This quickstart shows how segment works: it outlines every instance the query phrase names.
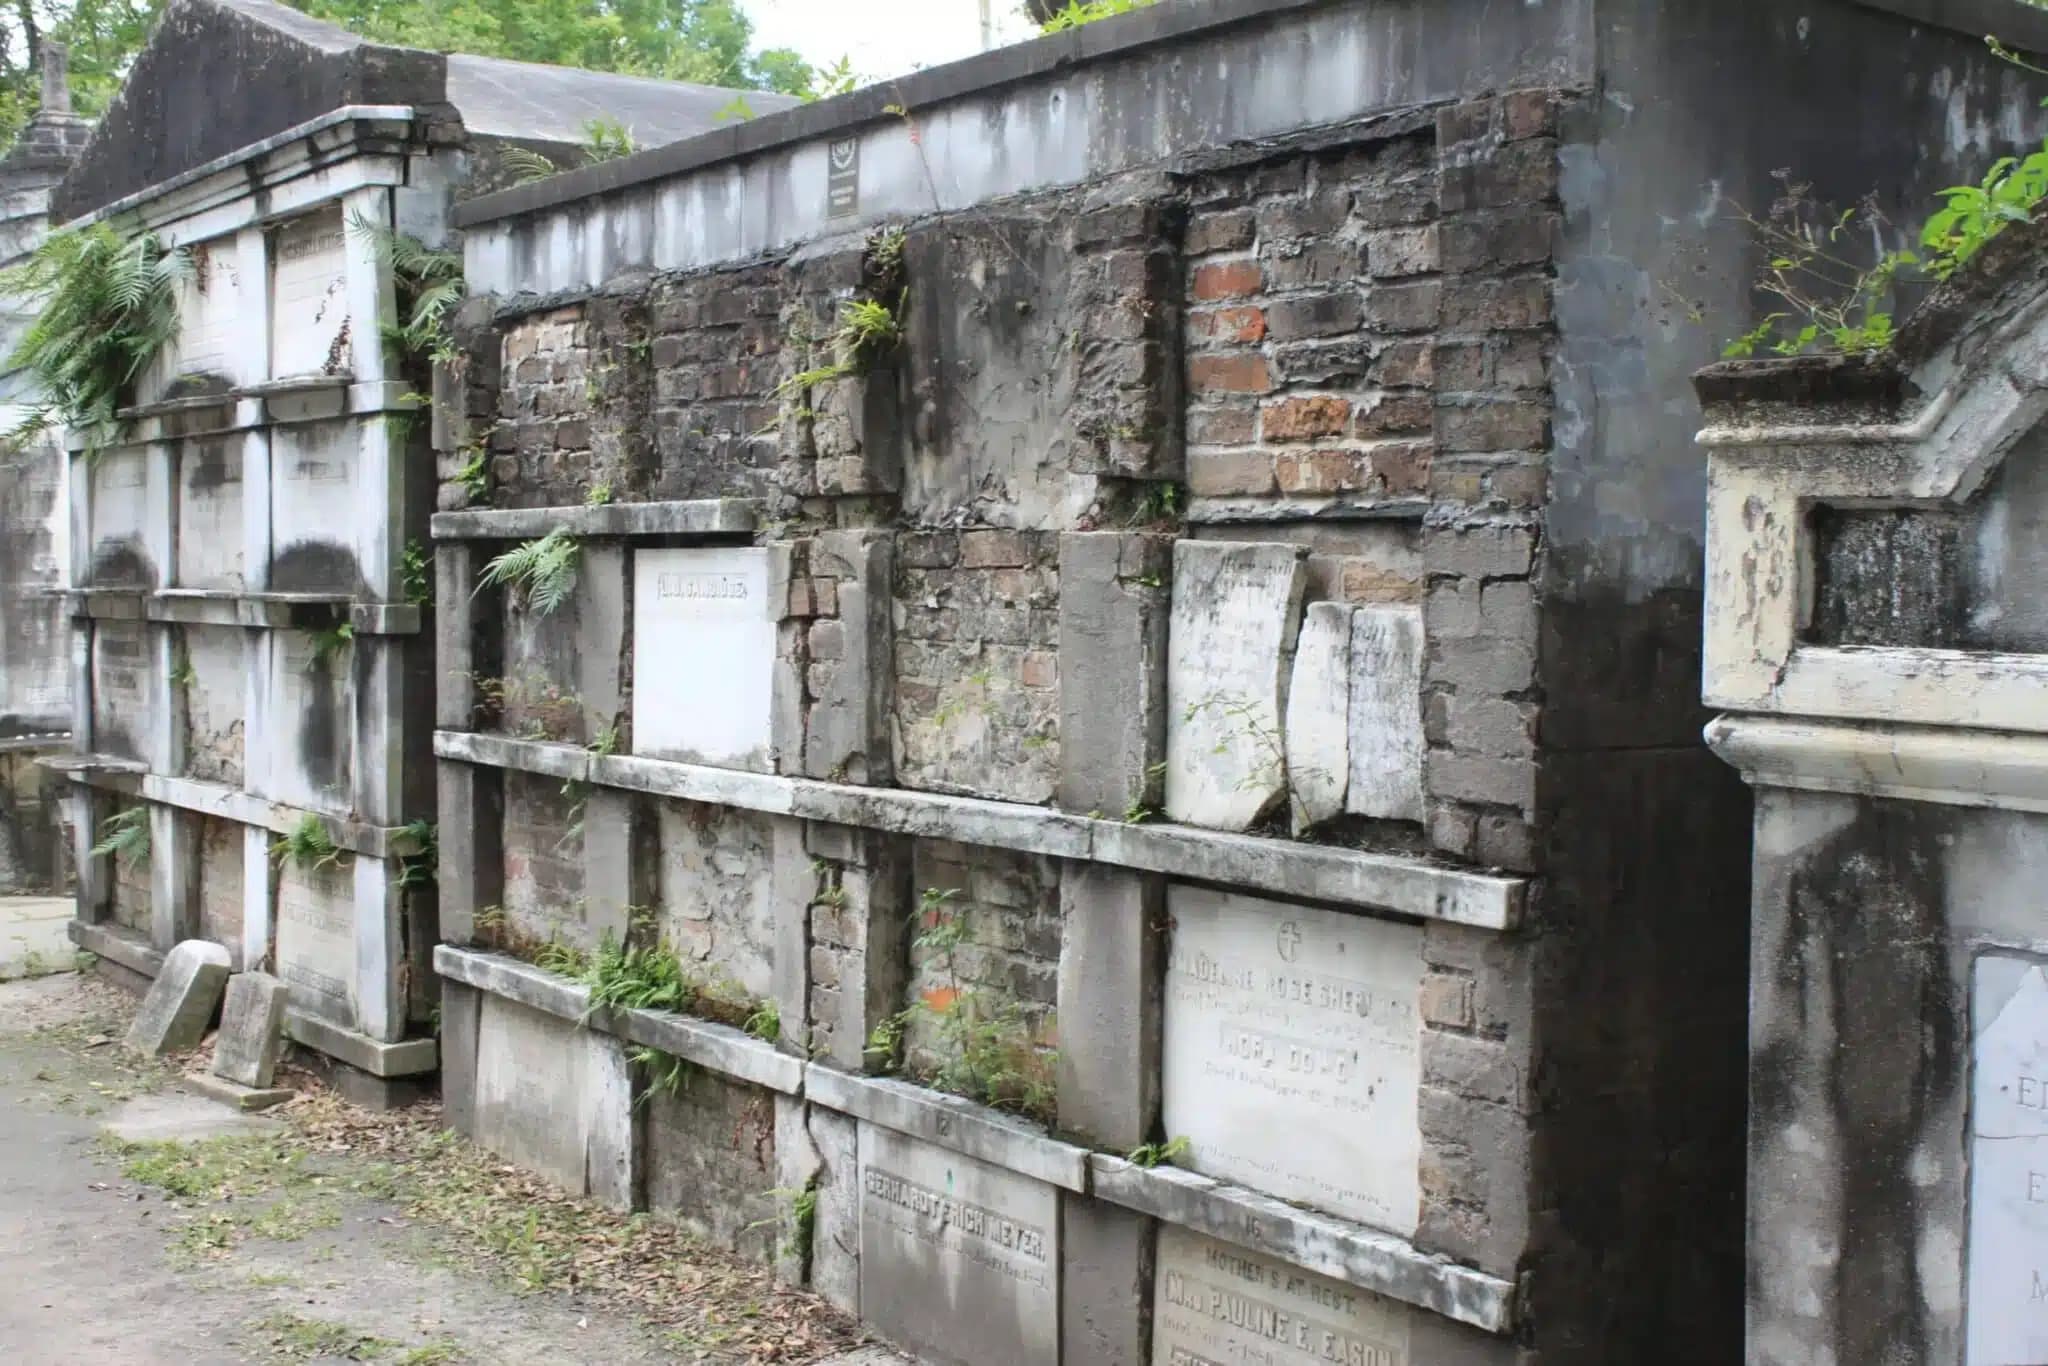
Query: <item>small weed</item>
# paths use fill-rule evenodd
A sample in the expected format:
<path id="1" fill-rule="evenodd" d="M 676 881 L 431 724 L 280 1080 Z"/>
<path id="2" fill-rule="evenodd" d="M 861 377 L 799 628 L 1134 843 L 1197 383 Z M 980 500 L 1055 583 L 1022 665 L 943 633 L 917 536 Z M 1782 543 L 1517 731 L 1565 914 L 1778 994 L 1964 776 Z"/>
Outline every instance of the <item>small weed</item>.
<path id="1" fill-rule="evenodd" d="M 331 1358 L 362 1362 L 380 1360 L 399 1347 L 398 1343 L 361 1332 L 343 1323 L 302 1317 L 291 1313 L 277 1313 L 253 1322 L 248 1326 L 265 1338 L 274 1358 L 286 1360 L 309 1360 Z"/>
<path id="2" fill-rule="evenodd" d="M 578 543 L 564 528 L 556 527 L 544 536 L 524 543 L 497 556 L 486 565 L 479 587 L 501 585 L 522 591 L 529 607 L 540 616 L 550 614 L 566 600 L 573 585 L 579 552 Z"/>
<path id="3" fill-rule="evenodd" d="M 313 646 L 309 665 L 315 669 L 325 669 L 353 640 L 354 628 L 348 621 L 341 621 L 309 632 Z"/>
<path id="4" fill-rule="evenodd" d="M 1132 1150 L 1127 1156 L 1127 1160 L 1135 1165 L 1149 1169 L 1165 1164 L 1172 1164 L 1190 1150 L 1190 1140 L 1184 1136 L 1178 1136 L 1161 1143 L 1147 1143 Z"/>
<path id="5" fill-rule="evenodd" d="M 92 858 L 112 857 L 123 867 L 131 868 L 147 864 L 150 854 L 150 832 L 147 809 L 142 806 L 133 806 L 117 812 L 105 820 L 99 828 L 101 839 L 89 850 Z"/>
<path id="6" fill-rule="evenodd" d="M 343 851 L 335 845 L 323 819 L 314 813 L 305 813 L 289 832 L 272 843 L 271 856 L 280 866 L 288 860 L 303 869 L 315 871 L 339 864 Z"/>
<path id="7" fill-rule="evenodd" d="M 402 857 L 400 875 L 396 884 L 402 888 L 424 887 L 436 882 L 438 863 L 438 828 L 435 822 L 423 817 L 416 819 L 399 829 L 399 837 L 414 844 L 419 852 Z"/>
<path id="8" fill-rule="evenodd" d="M 196 672 L 188 654 L 181 654 L 177 663 L 167 677 L 171 686 L 182 691 L 191 688 L 197 681 Z"/>
<path id="9" fill-rule="evenodd" d="M 488 451 L 476 447 L 456 473 L 456 482 L 462 485 L 471 501 L 479 501 L 487 496 L 489 489 Z"/>
<path id="10" fill-rule="evenodd" d="M 758 1002 L 753 1012 L 743 1021 L 741 1028 L 749 1035 L 772 1043 L 778 1041 L 781 1035 L 781 1024 L 778 1004 L 772 1000 L 764 999 Z"/>
<path id="11" fill-rule="evenodd" d="M 584 505 L 593 507 L 608 505 L 613 501 L 613 484 L 607 480 L 591 483 L 586 493 Z"/>
<path id="12" fill-rule="evenodd" d="M 746 1226 L 746 1231 L 782 1225 L 788 1229 L 786 1236 L 777 1240 L 777 1252 L 789 1254 L 802 1263 L 808 1264 L 814 1240 L 818 1195 L 814 1178 L 812 1182 L 797 1188 L 784 1187 L 772 1189 L 767 1193 L 784 1207 L 774 1216 L 753 1222 Z"/>
<path id="13" fill-rule="evenodd" d="M 1064 7 L 1053 12 L 1041 25 L 1041 33 L 1050 35 L 1149 7 L 1158 0 L 1068 0 Z"/>
<path id="14" fill-rule="evenodd" d="M 406 601 L 415 606 L 426 606 L 432 602 L 434 589 L 432 576 L 433 552 L 415 537 L 407 543 L 402 554 L 401 565 L 401 587 Z"/>
<path id="15" fill-rule="evenodd" d="M 687 1092 L 692 1071 L 691 1065 L 683 1059 L 654 1048 L 642 1046 L 631 1050 L 628 1061 L 646 1071 L 647 1083 L 635 1104 L 640 1107 L 650 1103 L 657 1097 L 672 1098 Z"/>

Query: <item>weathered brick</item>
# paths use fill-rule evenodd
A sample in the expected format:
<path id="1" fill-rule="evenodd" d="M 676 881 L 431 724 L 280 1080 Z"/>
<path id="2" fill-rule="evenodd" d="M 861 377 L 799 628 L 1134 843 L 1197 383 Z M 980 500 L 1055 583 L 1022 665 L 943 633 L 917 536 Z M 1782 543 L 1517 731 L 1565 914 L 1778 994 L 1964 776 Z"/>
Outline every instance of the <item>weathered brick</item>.
<path id="1" fill-rule="evenodd" d="M 1186 232 L 1183 249 L 1188 256 L 1195 256 L 1217 252 L 1243 250 L 1251 246 L 1255 238 L 1255 221 L 1250 209 L 1237 209 L 1224 212 L 1197 215 Z"/>
<path id="2" fill-rule="evenodd" d="M 1383 345 L 1372 359 L 1367 375 L 1375 383 L 1389 387 L 1431 387 L 1436 381 L 1436 369 L 1431 343 L 1426 341 L 1399 341 Z"/>
<path id="3" fill-rule="evenodd" d="M 1455 215 L 1440 224 L 1442 268 L 1449 271 L 1493 270 L 1546 263 L 1554 256 L 1559 219 L 1555 211 L 1544 207 L 1524 205 L 1504 210 Z"/>
<path id="4" fill-rule="evenodd" d="M 960 538 L 960 565 L 965 568 L 1021 567 L 1032 562 L 1032 549 L 1026 533 L 1004 529 L 965 531 Z"/>
<path id="5" fill-rule="evenodd" d="M 1534 203 L 1553 199 L 1557 191 L 1557 144 L 1554 138 L 1544 137 L 1509 143 L 1490 150 L 1488 154 L 1445 166 L 1440 178 L 1440 207 L 1446 214 L 1470 209 Z"/>
<path id="6" fill-rule="evenodd" d="M 895 557 L 901 566 L 916 568 L 934 568 L 949 567 L 959 562 L 960 542 L 957 533 L 931 532 L 909 532 L 898 538 Z"/>
<path id="7" fill-rule="evenodd" d="M 1369 271 L 1375 278 L 1393 278 L 1432 273 L 1440 268 L 1439 228 L 1434 223 L 1420 226 L 1383 229 L 1367 235 L 1366 246 Z"/>
<path id="8" fill-rule="evenodd" d="M 1411 392 L 1371 394 L 1355 408 L 1354 432 L 1363 437 L 1373 437 L 1428 432 L 1433 424 L 1434 403 L 1428 395 Z"/>
<path id="9" fill-rule="evenodd" d="M 1372 447 L 1370 454 L 1374 480 L 1381 492 L 1391 495 L 1418 493 L 1427 489 L 1434 457 L 1434 450 L 1427 442 L 1391 442 Z"/>
<path id="10" fill-rule="evenodd" d="M 591 435 L 589 422 L 584 420 L 563 421 L 556 425 L 554 433 L 554 443 L 558 449 L 587 449 L 590 444 Z"/>
<path id="11" fill-rule="evenodd" d="M 1282 453 L 1273 463 L 1280 490 L 1285 493 L 1315 494 L 1358 491 L 1366 487 L 1371 479 L 1371 459 L 1368 453 L 1355 450 L 1312 450 Z"/>
<path id="12" fill-rule="evenodd" d="M 1282 248 L 1263 249 L 1261 254 L 1265 264 L 1265 280 L 1275 291 L 1353 281 L 1363 274 L 1363 248 L 1360 244 L 1323 240 Z"/>
<path id="13" fill-rule="evenodd" d="M 1024 686 L 1032 688 L 1050 688 L 1057 685 L 1057 655 L 1047 651 L 1027 651 L 1020 662 L 1019 677 Z"/>
<path id="14" fill-rule="evenodd" d="M 1543 89 L 1510 91 L 1500 97 L 1503 134 L 1509 141 L 1555 135 L 1558 131 L 1558 105 L 1554 92 Z"/>
<path id="15" fill-rule="evenodd" d="M 1536 535 L 1531 527 L 1487 525 L 1464 528 L 1444 528 L 1436 530 L 1425 543 L 1425 560 L 1431 575 L 1451 574 L 1477 579 L 1526 578 L 1532 567 Z"/>
<path id="16" fill-rule="evenodd" d="M 1410 574 L 1363 558 L 1345 558 L 1339 568 L 1337 578 L 1337 594 L 1345 600 L 1356 603 L 1402 603 L 1415 601 L 1420 585 Z"/>
<path id="17" fill-rule="evenodd" d="M 1298 441 L 1343 433 L 1351 413 L 1351 404 L 1345 399 L 1324 395 L 1283 399 L 1265 404 L 1261 410 L 1261 435 L 1268 441 Z"/>
<path id="18" fill-rule="evenodd" d="M 1534 831 L 1531 824 L 1518 816 L 1490 813 L 1479 820 L 1475 849 L 1476 857 L 1489 865 L 1522 872 L 1536 872 L 1539 860 Z"/>
<path id="19" fill-rule="evenodd" d="M 1225 452 L 1191 451 L 1187 457 L 1187 473 L 1190 492 L 1197 496 L 1234 496 L 1271 494 L 1276 486 L 1273 457 L 1263 452 Z"/>
<path id="20" fill-rule="evenodd" d="M 1437 111 L 1436 140 L 1439 147 L 1446 150 L 1454 149 L 1462 144 L 1486 139 L 1495 134 L 1499 127 L 1500 104 L 1495 98 L 1487 97 L 1445 106 Z"/>
<path id="21" fill-rule="evenodd" d="M 1431 641 L 1426 676 L 1432 682 L 1446 682 L 1457 688 L 1461 696 L 1473 693 L 1495 696 L 1528 691 L 1535 683 L 1535 656 L 1532 641 L 1483 635 Z"/>
<path id="22" fill-rule="evenodd" d="M 1187 416 L 1186 440 L 1192 445 L 1246 445 L 1257 439 L 1257 411 L 1248 405 L 1227 408 L 1205 408 L 1191 410 Z"/>
<path id="23" fill-rule="evenodd" d="M 1540 276 L 1521 276 L 1508 278 L 1453 278 L 1443 291 L 1442 323 L 1446 328 L 1480 330 L 1532 328 L 1548 324 L 1553 316 L 1550 280 Z"/>
<path id="24" fill-rule="evenodd" d="M 1303 197 L 1269 200 L 1257 208 L 1258 229 L 1262 236 L 1282 238 L 1327 236 L 1342 228 L 1350 212 L 1352 195 L 1348 188 L 1339 186 L 1320 189 Z"/>
<path id="25" fill-rule="evenodd" d="M 1540 462 L 1517 462 L 1498 467 L 1488 472 L 1485 479 L 1486 492 L 1494 501 L 1513 507 L 1534 507 L 1546 502 L 1549 485 L 1549 469 Z"/>
<path id="26" fill-rule="evenodd" d="M 1506 579 L 1483 584 L 1480 599 L 1481 630 L 1525 640 L 1535 640 L 1538 622 L 1538 612 L 1533 585 L 1526 580 Z"/>
<path id="27" fill-rule="evenodd" d="M 1352 383 L 1365 377 L 1373 363 L 1370 344 L 1363 336 L 1355 336 L 1333 340 L 1284 343 L 1273 347 L 1272 364 L 1279 377 L 1287 383 L 1331 386 Z"/>
<path id="28" fill-rule="evenodd" d="M 1533 756 L 1538 711 L 1534 704 L 1493 697 L 1466 697 L 1461 693 L 1455 696 L 1439 694 L 1432 700 L 1440 705 L 1442 715 L 1440 732 L 1430 738 L 1462 752 L 1512 758 Z"/>
<path id="29" fill-rule="evenodd" d="M 1439 797 L 1533 809 L 1535 801 L 1536 765 L 1530 760 L 1464 755 L 1445 750 L 1433 750 L 1428 754 L 1426 787 L 1430 794 Z"/>
<path id="30" fill-rule="evenodd" d="M 1424 1084 L 1475 1101 L 1522 1111 L 1527 1109 L 1522 1075 L 1505 1043 L 1456 1034 L 1433 1034 L 1426 1037 L 1422 1051 Z"/>
<path id="31" fill-rule="evenodd" d="M 1473 982 L 1469 973 L 1434 970 L 1425 974 L 1418 996 L 1419 1013 L 1425 1024 L 1440 1029 L 1467 1031 L 1473 1029 L 1476 1019 L 1473 1004 Z"/>
<path id="32" fill-rule="evenodd" d="M 1190 386 L 1198 392 L 1223 393 L 1263 393 L 1271 391 L 1272 383 L 1266 359 L 1262 354 L 1204 354 L 1191 357 L 1188 362 L 1188 378 Z"/>
<path id="33" fill-rule="evenodd" d="M 1403 284 L 1376 284 L 1366 295 L 1366 321 L 1374 327 L 1388 331 L 1419 331 L 1437 327 L 1442 309 L 1442 287 L 1440 282 L 1432 279 Z"/>
<path id="34" fill-rule="evenodd" d="M 1257 344 L 1266 338 L 1268 323 L 1265 311 L 1258 306 L 1233 306 L 1220 308 L 1193 310 L 1187 316 L 1190 337 L 1214 342 L 1234 344 Z"/>
<path id="35" fill-rule="evenodd" d="M 1450 802 L 1433 802 L 1430 806 L 1427 824 L 1431 845 L 1438 850 L 1460 857 L 1469 857 L 1475 845 L 1477 820 L 1476 813 Z"/>
<path id="36" fill-rule="evenodd" d="M 1363 320 L 1363 303 L 1355 290 L 1333 292 L 1285 298 L 1273 301 L 1266 307 L 1265 322 L 1276 340 L 1294 340 L 1303 338 L 1333 336 L 1355 331 Z"/>
<path id="37" fill-rule="evenodd" d="M 1190 284 L 1190 294 L 1195 299 L 1204 301 L 1246 297 L 1258 293 L 1264 285 L 1264 276 L 1258 263 L 1250 260 L 1234 260 L 1200 265 L 1195 269 Z"/>
<path id="38" fill-rule="evenodd" d="M 842 623 L 836 620 L 820 620 L 813 624 L 808 633 L 808 645 L 811 657 L 815 660 L 837 660 L 842 658 L 844 650 L 844 628 Z"/>
<path id="39" fill-rule="evenodd" d="M 1547 448 L 1550 436 L 1550 410 L 1546 401 L 1506 399 L 1441 406 L 1436 410 L 1436 429 L 1443 448 L 1448 451 L 1485 451 Z"/>

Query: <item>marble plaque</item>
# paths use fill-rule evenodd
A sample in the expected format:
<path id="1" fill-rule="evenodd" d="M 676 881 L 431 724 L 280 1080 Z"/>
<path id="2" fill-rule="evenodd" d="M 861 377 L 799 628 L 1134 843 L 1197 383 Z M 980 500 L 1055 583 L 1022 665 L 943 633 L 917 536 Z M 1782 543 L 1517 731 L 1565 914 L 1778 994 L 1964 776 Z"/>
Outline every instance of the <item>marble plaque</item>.
<path id="1" fill-rule="evenodd" d="M 1183 541 L 1176 544 L 1168 656 L 1166 811 L 1172 820 L 1225 830 L 1245 830 L 1283 799 L 1285 790 L 1281 715 L 1282 685 L 1299 620 L 1306 550 L 1292 545 Z"/>
<path id="2" fill-rule="evenodd" d="M 1419 1218 L 1419 987 L 1423 972 L 1419 927 L 1176 885 L 1168 890 L 1172 935 L 1164 1016 L 1163 1108 L 1165 1133 L 1190 1139 L 1187 1164 L 1210 1175 L 1400 1234 L 1413 1234 Z"/>
<path id="3" fill-rule="evenodd" d="M 292 1005 L 351 1029 L 356 1023 L 350 986 L 356 960 L 352 858 L 344 854 L 339 862 L 315 869 L 287 858 L 279 868 L 275 927 L 277 975 L 287 984 Z"/>
<path id="4" fill-rule="evenodd" d="M 876 1126 L 862 1124 L 858 1140 L 860 1315 L 893 1341 L 914 1348 L 922 1359 L 968 1366 L 980 1363 L 1058 1366 L 1060 1330 L 1058 1192 L 1051 1186 Z"/>
<path id="5" fill-rule="evenodd" d="M 177 514 L 176 577 L 179 587 L 214 588 L 240 588 L 243 584 L 244 510 L 242 500 L 242 458 L 238 443 L 224 438 L 184 441 L 179 453 L 179 503 Z"/>
<path id="6" fill-rule="evenodd" d="M 152 643 L 143 626 L 126 622 L 100 621 L 94 624 L 92 635 L 92 711 L 94 752 L 145 759 L 153 727 L 150 680 Z"/>
<path id="7" fill-rule="evenodd" d="M 1349 811 L 1370 817 L 1419 821 L 1423 818 L 1423 777 L 1425 742 L 1421 702 L 1421 688 L 1425 637 L 1421 611 L 1415 606 L 1364 606 L 1354 612 L 1351 655 Z"/>
<path id="8" fill-rule="evenodd" d="M 1345 603 L 1318 602 L 1307 608 L 1296 649 L 1286 715 L 1285 738 L 1292 824 L 1296 833 L 1343 813 L 1350 774 L 1349 726 L 1353 608 Z"/>
<path id="9" fill-rule="evenodd" d="M 312 635 L 299 631 L 271 631 L 263 636 L 270 664 L 264 675 L 265 744 L 260 751 L 245 748 L 244 760 L 253 781 L 261 768 L 262 795 L 283 803 L 315 809 L 346 805 L 353 753 L 350 718 L 353 714 L 350 651 L 361 646 L 344 646 L 322 658 Z"/>
<path id="10" fill-rule="evenodd" d="M 272 273 L 272 375 L 278 377 L 350 370 L 353 366 L 346 334 L 348 324 L 346 290 L 347 231 L 339 207 L 294 219 L 276 230 L 271 243 Z"/>
<path id="11" fill-rule="evenodd" d="M 1264 1366 L 1407 1366 L 1410 1361 L 1410 1310 L 1397 1302 L 1167 1223 L 1160 1229 L 1154 1292 L 1153 1366 L 1236 1366 L 1241 1362 Z"/>
<path id="12" fill-rule="evenodd" d="M 188 250 L 192 270 L 179 289 L 178 332 L 166 358 L 165 379 L 198 374 L 243 378 L 237 374 L 236 338 L 240 307 L 239 253 L 235 238 L 229 237 L 196 244 Z"/>
<path id="13" fill-rule="evenodd" d="M 2048 970 L 2035 960 L 1987 954 L 1976 961 L 1973 985 L 1973 1028 L 1966 1366 L 2014 1366 L 2018 1363 L 2048 1362 Z"/>
<path id="14" fill-rule="evenodd" d="M 635 552 L 633 737 L 635 753 L 764 771 L 770 767 L 772 677 L 779 605 L 769 602 L 769 551 L 761 548 L 648 549 Z"/>

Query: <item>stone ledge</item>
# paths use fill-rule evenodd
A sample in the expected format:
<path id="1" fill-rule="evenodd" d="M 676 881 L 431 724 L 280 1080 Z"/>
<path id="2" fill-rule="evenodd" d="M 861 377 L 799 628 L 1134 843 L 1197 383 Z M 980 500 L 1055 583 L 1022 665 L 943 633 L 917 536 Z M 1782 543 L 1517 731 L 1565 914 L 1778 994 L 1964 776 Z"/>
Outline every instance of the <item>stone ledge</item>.
<path id="1" fill-rule="evenodd" d="M 1705 728 L 1706 743 L 1752 785 L 2048 813 L 2048 737 L 1990 730 L 1975 731 L 1874 723 L 1865 725 L 1758 716 L 1718 717 Z"/>
<path id="2" fill-rule="evenodd" d="M 579 537 L 622 537 L 668 535 L 750 535 L 759 524 L 760 502 L 750 499 L 713 499 L 577 506 L 503 509 L 480 509 L 438 513 L 432 518 L 431 533 L 435 540 L 466 539 L 525 539 L 560 529 Z"/>
<path id="3" fill-rule="evenodd" d="M 81 949 L 98 955 L 147 978 L 154 979 L 161 967 L 163 954 L 138 935 L 110 922 L 90 923 L 74 919 L 67 923 L 67 933 L 72 942 Z"/>
<path id="4" fill-rule="evenodd" d="M 339 613 L 346 612 L 352 629 L 360 635 L 412 635 L 421 631 L 423 609 L 411 603 L 359 602 L 348 597 L 313 594 L 242 593 L 226 590 L 175 590 L 87 589 L 66 593 L 69 616 L 114 620 L 143 620 L 250 628 L 315 629 L 327 627 Z"/>
<path id="5" fill-rule="evenodd" d="M 784 1094 L 797 1095 L 803 1091 L 803 1062 L 768 1043 L 728 1026 L 670 1012 L 639 1009 L 590 1013 L 588 988 L 507 955 L 441 943 L 434 948 L 434 969 L 442 976 L 549 1015 L 670 1054 L 711 1071 Z"/>
<path id="6" fill-rule="evenodd" d="M 1428 497 L 1403 497 L 1379 498 L 1338 496 L 1318 498 L 1278 497 L 1237 498 L 1209 497 L 1189 499 L 1185 519 L 1192 524 L 1253 524 L 1315 522 L 1382 521 L 1390 520 L 1421 521 L 1432 505 Z"/>
<path id="7" fill-rule="evenodd" d="M 1007 802 L 743 772 L 630 756 L 599 757 L 571 746 L 469 732 L 438 731 L 434 740 L 437 757 L 787 816 L 1152 871 L 1302 899 L 1503 930 L 1514 926 L 1522 908 L 1525 880 L 1440 865 L 1425 860 L 1164 824 L 1128 824 Z"/>
<path id="8" fill-rule="evenodd" d="M 438 1069 L 438 1042 L 432 1038 L 407 1039 L 394 1043 L 380 1041 L 294 1008 L 287 1009 L 285 1033 L 293 1041 L 379 1078 L 410 1076 L 432 1072 Z"/>
<path id="9" fill-rule="evenodd" d="M 422 851 L 404 827 L 380 827 L 352 821 L 330 814 L 276 803 L 245 790 L 210 781 L 154 774 L 135 762 L 91 755 L 69 755 L 41 762 L 90 787 L 266 829 L 277 835 L 289 835 L 308 814 L 322 820 L 335 847 L 349 853 L 377 859 L 408 858 Z"/>
<path id="10" fill-rule="evenodd" d="M 1174 1166 L 1145 1167 L 1099 1153 L 1090 1158 L 1091 1188 L 1097 1198 L 1258 1251 L 1357 1287 L 1431 1311 L 1491 1333 L 1508 1333 L 1514 1322 L 1514 1284 L 1418 1249 L 1402 1238 L 1308 1210 Z"/>
<path id="11" fill-rule="evenodd" d="M 218 394 L 170 400 L 123 410 L 118 419 L 128 427 L 102 449 L 111 452 L 194 438 L 213 438 L 276 426 L 353 417 L 407 416 L 423 412 L 423 405 L 406 384 L 394 381 L 356 383 L 339 375 L 330 382 L 313 383 L 311 378 L 280 382 L 275 386 L 241 387 Z M 187 425 L 195 413 L 224 410 L 228 414 L 222 421 L 202 426 Z M 88 450 L 84 435 L 67 432 L 64 446 L 75 456 Z"/>
<path id="12" fill-rule="evenodd" d="M 1052 1138 L 1035 1125 L 960 1097 L 892 1078 L 859 1076 L 811 1063 L 805 1070 L 804 1095 L 809 1102 L 918 1138 L 950 1150 L 1077 1193 L 1088 1193 L 1088 1150 Z"/>

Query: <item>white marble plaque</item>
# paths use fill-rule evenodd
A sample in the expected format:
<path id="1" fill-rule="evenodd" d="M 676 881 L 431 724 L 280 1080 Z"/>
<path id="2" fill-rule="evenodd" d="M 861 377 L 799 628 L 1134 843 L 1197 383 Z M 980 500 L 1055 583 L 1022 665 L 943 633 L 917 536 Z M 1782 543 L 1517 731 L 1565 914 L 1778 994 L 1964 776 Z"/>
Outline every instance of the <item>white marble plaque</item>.
<path id="1" fill-rule="evenodd" d="M 1292 545 L 1183 541 L 1176 544 L 1168 656 L 1166 811 L 1172 820 L 1227 830 L 1245 830 L 1283 799 L 1285 790 L 1281 714 L 1282 686 L 1299 620 L 1306 550 Z"/>
<path id="2" fill-rule="evenodd" d="M 1349 725 L 1353 607 L 1345 603 L 1318 602 L 1308 606 L 1295 652 L 1286 716 L 1285 737 L 1292 825 L 1296 833 L 1343 813 L 1350 774 Z"/>
<path id="3" fill-rule="evenodd" d="M 771 766 L 771 692 L 779 605 L 768 602 L 769 551 L 761 548 L 709 548 L 635 551 L 633 741 L 638 754 L 765 771 Z"/>
<path id="4" fill-rule="evenodd" d="M 351 1029 L 356 1025 L 350 985 L 356 959 L 352 857 L 345 855 L 337 862 L 317 869 L 287 858 L 278 871 L 276 915 L 276 974 L 286 982 L 293 1005 Z"/>
<path id="5" fill-rule="evenodd" d="M 271 245 L 272 273 L 272 376 L 279 377 L 349 370 L 351 359 L 346 338 L 348 319 L 345 282 L 347 238 L 339 207 L 292 220 L 275 231 Z"/>
<path id="6" fill-rule="evenodd" d="M 126 622 L 96 621 L 92 635 L 92 686 L 93 751 L 139 759 L 148 757 L 147 747 L 154 731 L 154 708 L 151 704 L 150 673 L 151 641 L 141 625 Z"/>
<path id="7" fill-rule="evenodd" d="M 177 513 L 176 581 L 179 587 L 240 588 L 243 584 L 244 513 L 242 499 L 243 485 L 239 442 L 218 438 L 186 441 L 179 448 L 179 505 Z"/>
<path id="8" fill-rule="evenodd" d="M 1412 1311 L 1397 1302 L 1167 1223 L 1160 1228 L 1154 1295 L 1153 1366 L 1237 1366 L 1241 1362 L 1275 1366 L 1409 1366 Z"/>
<path id="9" fill-rule="evenodd" d="M 1164 1022 L 1163 1104 L 1165 1133 L 1190 1139 L 1187 1164 L 1207 1174 L 1397 1233 L 1412 1235 L 1419 1219 L 1419 987 L 1423 972 L 1420 929 L 1416 926 L 1176 885 L 1168 891 L 1172 931 Z"/>
<path id="10" fill-rule="evenodd" d="M 1420 608 L 1410 606 L 1367 606 L 1355 609 L 1351 652 L 1350 725 L 1350 778 L 1347 805 L 1352 812 L 1379 819 L 1422 820 L 1425 741 L 1421 704 L 1421 690 L 1425 635 Z"/>
<path id="11" fill-rule="evenodd" d="M 180 376 L 203 374 L 238 379 L 235 346 L 240 310 L 239 250 L 233 237 L 195 244 L 189 250 L 192 271 L 179 288 L 178 331 L 163 366 L 166 383 Z"/>
<path id="12" fill-rule="evenodd" d="M 1966 1366 L 2012 1366 L 2048 1361 L 2048 973 L 2038 961 L 1988 954 L 1976 961 L 1973 986 L 1974 1043 L 1969 1162 L 1970 1176 Z"/>
<path id="13" fill-rule="evenodd" d="M 989 1363 L 1058 1366 L 1060 1326 L 1058 1192 L 1050 1186 L 876 1126 L 861 1124 L 858 1140 L 860 1315 L 894 1341 L 916 1349 L 922 1359 L 968 1366 Z"/>

